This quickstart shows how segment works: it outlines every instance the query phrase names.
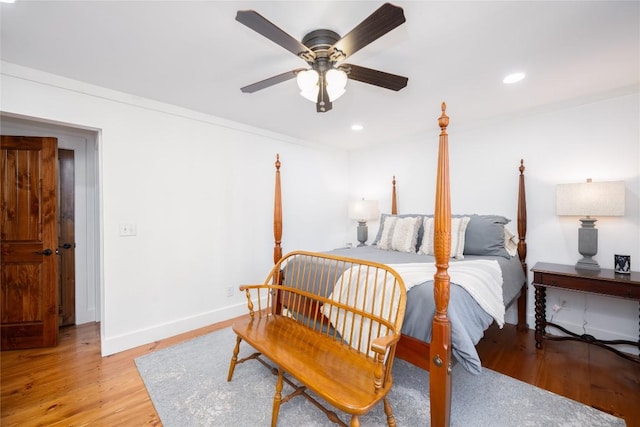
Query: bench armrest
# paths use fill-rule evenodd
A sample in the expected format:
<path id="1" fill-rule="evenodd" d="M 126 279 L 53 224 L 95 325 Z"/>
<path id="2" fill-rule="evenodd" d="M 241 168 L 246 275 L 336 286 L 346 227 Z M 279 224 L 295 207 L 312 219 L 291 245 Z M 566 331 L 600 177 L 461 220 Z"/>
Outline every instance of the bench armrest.
<path id="1" fill-rule="evenodd" d="M 240 291 L 245 293 L 247 300 L 247 304 L 250 316 L 252 319 L 255 315 L 254 308 L 254 304 L 252 300 L 251 294 L 251 290 L 257 290 L 257 294 L 258 312 L 262 313 L 263 309 L 261 299 L 260 301 L 261 295 L 260 290 L 272 288 L 272 286 L 267 284 L 247 284 L 245 285 L 240 285 L 239 288 Z M 267 295 L 271 292 L 267 291 Z M 269 305 L 269 303 L 266 304 Z"/>
<path id="2" fill-rule="evenodd" d="M 244 285 L 240 285 L 239 288 L 240 291 L 244 291 L 252 289 L 256 289 L 261 288 L 270 287 L 270 285 L 260 284 L 246 284 Z"/>
<path id="3" fill-rule="evenodd" d="M 389 347 L 395 343 L 399 340 L 400 336 L 399 334 L 391 334 L 393 335 L 388 335 L 376 338 L 371 343 L 371 349 L 378 354 L 385 355 Z"/>

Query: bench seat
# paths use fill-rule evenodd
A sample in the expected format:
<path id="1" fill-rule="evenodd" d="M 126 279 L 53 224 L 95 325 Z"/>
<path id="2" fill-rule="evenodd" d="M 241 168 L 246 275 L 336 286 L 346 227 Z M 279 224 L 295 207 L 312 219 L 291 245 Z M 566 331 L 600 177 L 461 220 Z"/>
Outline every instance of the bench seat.
<path id="1" fill-rule="evenodd" d="M 374 381 L 376 362 L 338 340 L 307 328 L 288 317 L 274 315 L 270 316 L 243 319 L 233 325 L 234 332 L 254 348 L 272 361 L 277 361 L 278 366 L 338 409 L 353 414 L 365 414 L 386 395 L 392 384 L 391 380 L 386 382 L 383 388 L 376 393 Z"/>

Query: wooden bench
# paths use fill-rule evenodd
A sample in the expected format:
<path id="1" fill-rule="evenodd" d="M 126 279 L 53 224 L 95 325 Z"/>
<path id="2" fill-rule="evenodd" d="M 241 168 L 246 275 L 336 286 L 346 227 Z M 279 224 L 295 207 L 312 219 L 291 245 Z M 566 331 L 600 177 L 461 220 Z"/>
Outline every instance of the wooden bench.
<path id="1" fill-rule="evenodd" d="M 264 284 L 240 286 L 248 298 L 249 316 L 232 325 L 237 337 L 227 380 L 231 381 L 236 365 L 255 358 L 268 366 L 261 354 L 274 363 L 273 372 L 277 374 L 271 424 L 276 427 L 280 405 L 299 395 L 307 397 L 333 421 L 345 425 L 336 415 L 307 393 L 308 389 L 337 409 L 351 415 L 350 426 L 359 426 L 359 416 L 365 414 L 382 400 L 389 427 L 396 424 L 387 396 L 392 384 L 391 370 L 400 333 L 406 305 L 406 292 L 402 280 L 395 271 L 381 264 L 323 254 L 298 251 L 286 255 L 275 265 Z M 239 348 L 243 339 L 258 352 L 238 361 Z M 282 396 L 283 380 L 294 386 L 294 391 L 286 397 Z"/>

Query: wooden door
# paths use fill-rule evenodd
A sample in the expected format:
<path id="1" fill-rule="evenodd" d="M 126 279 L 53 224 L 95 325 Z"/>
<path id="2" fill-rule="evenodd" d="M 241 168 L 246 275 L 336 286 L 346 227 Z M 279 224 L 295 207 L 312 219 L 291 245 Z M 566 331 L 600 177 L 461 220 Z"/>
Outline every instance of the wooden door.
<path id="1" fill-rule="evenodd" d="M 74 177 L 75 167 L 73 150 L 58 149 L 58 186 L 59 190 L 58 217 L 58 263 L 59 271 L 58 275 L 59 281 L 59 326 L 75 325 L 75 234 L 74 230 L 75 216 L 74 189 Z"/>
<path id="2" fill-rule="evenodd" d="M 1 254 L 0 293 L 1 299 L 0 316 L 1 320 L 0 343 L 2 350 L 9 349 L 52 346 L 57 344 L 58 322 L 57 250 L 57 138 L 2 136 L 0 162 L 1 193 L 0 198 Z"/>

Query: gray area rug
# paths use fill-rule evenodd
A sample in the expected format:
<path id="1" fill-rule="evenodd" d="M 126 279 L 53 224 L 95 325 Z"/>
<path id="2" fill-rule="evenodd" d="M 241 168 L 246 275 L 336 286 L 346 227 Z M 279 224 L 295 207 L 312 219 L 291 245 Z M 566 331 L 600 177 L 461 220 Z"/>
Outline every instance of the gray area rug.
<path id="1" fill-rule="evenodd" d="M 276 377 L 258 361 L 252 360 L 236 366 L 233 381 L 227 382 L 227 372 L 235 340 L 232 330 L 228 328 L 137 358 L 135 362 L 164 427 L 211 426 L 240 427 L 270 425 L 272 406 Z M 453 373 L 451 426 L 577 426 L 625 426 L 624 420 L 582 404 L 487 369 L 477 376 L 468 373 L 459 365 L 455 365 Z M 398 426 L 429 426 L 428 373 L 398 359 L 394 365 L 394 385 L 389 396 Z M 321 411 L 303 397 L 297 397 L 281 406 L 278 426 L 335 426 Z M 360 419 L 363 426 L 386 426 L 386 419 L 381 403 L 371 412 Z M 252 349 L 243 341 L 240 357 L 252 354 Z M 349 418 L 343 414 L 337 414 L 348 424 Z M 284 395 L 292 390 L 285 382 Z"/>

